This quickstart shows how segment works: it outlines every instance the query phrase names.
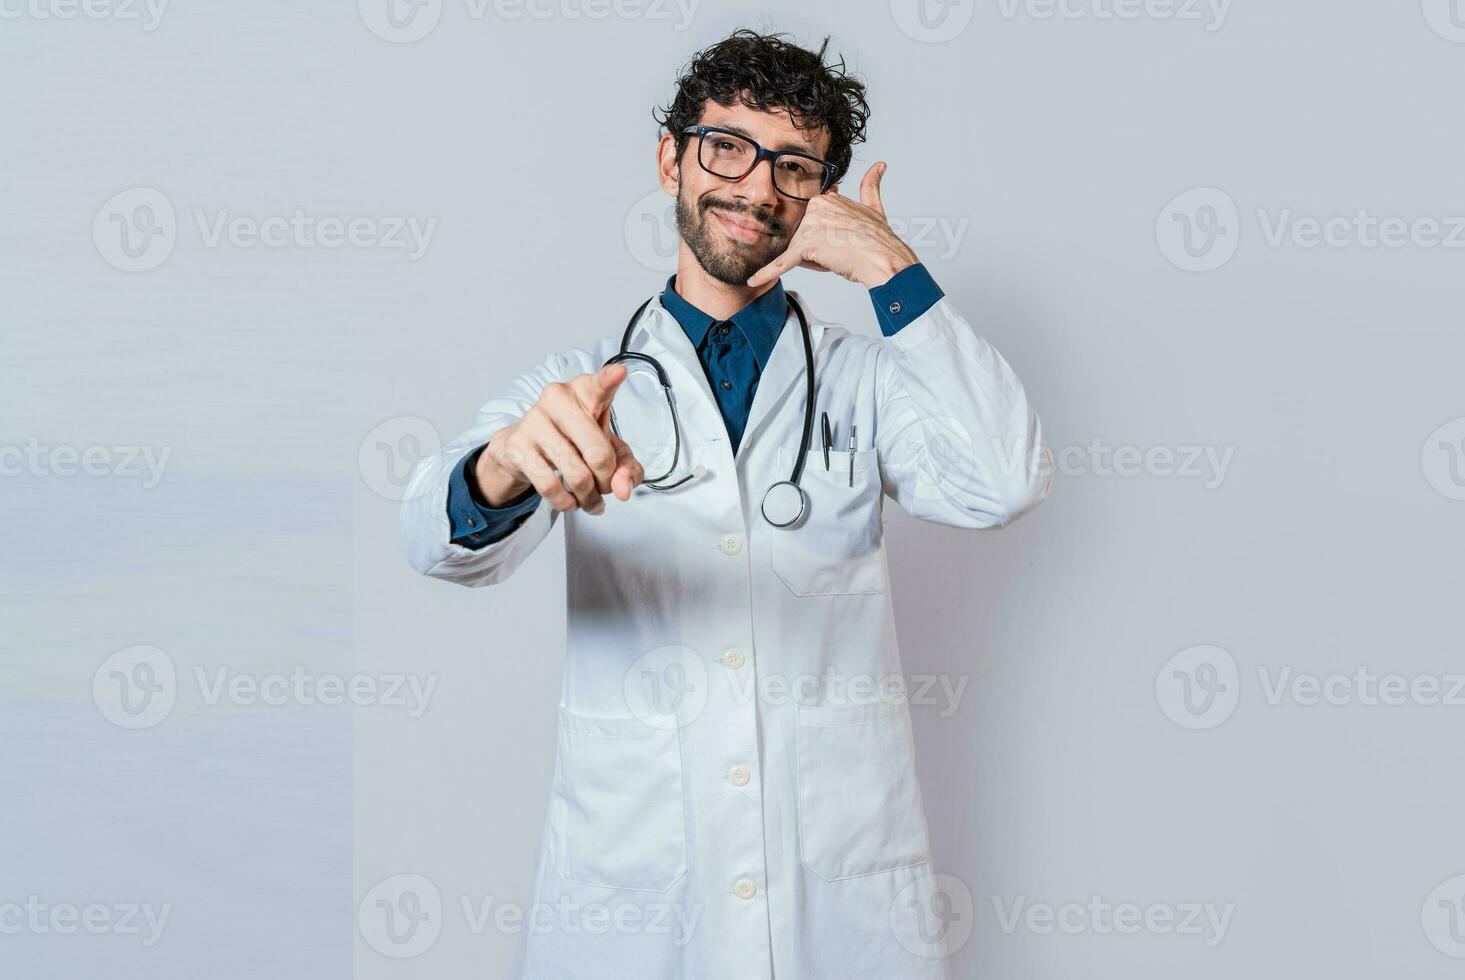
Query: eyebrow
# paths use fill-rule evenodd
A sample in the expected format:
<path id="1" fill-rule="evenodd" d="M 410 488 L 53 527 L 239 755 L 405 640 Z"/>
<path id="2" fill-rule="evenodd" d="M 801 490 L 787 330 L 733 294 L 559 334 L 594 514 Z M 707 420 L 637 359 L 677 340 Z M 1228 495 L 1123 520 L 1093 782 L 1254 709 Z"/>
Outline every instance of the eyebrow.
<path id="1" fill-rule="evenodd" d="M 790 151 L 802 154 L 817 159 L 823 159 L 810 147 L 789 142 L 785 142 L 780 145 L 770 146 L 765 148 L 775 151 Z M 709 126 L 738 134 L 756 143 L 760 142 L 753 135 L 744 128 L 734 123 L 708 123 Z"/>

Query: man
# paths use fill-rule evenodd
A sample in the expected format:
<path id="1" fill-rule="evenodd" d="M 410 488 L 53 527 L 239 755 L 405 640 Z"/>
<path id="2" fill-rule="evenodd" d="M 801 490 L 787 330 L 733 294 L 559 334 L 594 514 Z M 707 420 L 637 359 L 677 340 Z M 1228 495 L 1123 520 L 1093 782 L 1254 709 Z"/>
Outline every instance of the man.
<path id="1" fill-rule="evenodd" d="M 887 494 L 915 516 L 959 528 L 1003 527 L 1047 497 L 1050 482 L 1039 421 L 1009 365 L 959 314 L 885 218 L 879 162 L 860 181 L 858 202 L 837 190 L 868 117 L 863 84 L 782 38 L 741 30 L 695 56 L 664 114 L 657 156 L 661 186 L 675 198 L 681 239 L 677 272 L 621 333 L 552 357 L 481 408 L 475 425 L 415 469 L 402 516 L 406 551 L 418 571 L 464 585 L 492 585 L 510 576 L 564 514 L 570 614 L 554 778 L 536 876 L 535 908 L 550 910 L 527 935 L 522 977 L 539 979 L 946 978 L 933 911 L 932 867 L 886 577 L 880 504 Z M 778 278 L 794 266 L 836 274 L 869 290 L 881 334 L 878 340 L 817 321 Z M 637 355 L 603 366 L 622 349 L 653 358 L 674 391 L 675 417 L 656 386 L 632 386 L 626 373 L 655 370 Z M 770 489 L 799 467 L 787 514 L 769 515 Z M 602 928 L 589 929 L 565 910 L 601 909 Z M 639 442 L 634 433 L 664 412 L 663 436 Z"/>

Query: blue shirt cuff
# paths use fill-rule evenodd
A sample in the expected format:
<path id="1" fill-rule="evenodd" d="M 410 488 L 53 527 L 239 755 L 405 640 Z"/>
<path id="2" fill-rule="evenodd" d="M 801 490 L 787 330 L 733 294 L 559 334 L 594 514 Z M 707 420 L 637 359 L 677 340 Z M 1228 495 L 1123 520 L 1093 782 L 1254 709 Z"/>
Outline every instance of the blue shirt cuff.
<path id="1" fill-rule="evenodd" d="M 542 498 L 532 487 L 516 498 L 499 507 L 492 507 L 476 493 L 476 486 L 469 476 L 486 444 L 466 455 L 455 467 L 449 482 L 447 508 L 451 531 L 450 541 L 475 551 L 507 536 L 519 527 L 538 507 Z"/>
<path id="2" fill-rule="evenodd" d="M 921 262 L 900 271 L 887 282 L 870 290 L 870 294 L 883 336 L 889 337 L 920 317 L 945 295 Z"/>

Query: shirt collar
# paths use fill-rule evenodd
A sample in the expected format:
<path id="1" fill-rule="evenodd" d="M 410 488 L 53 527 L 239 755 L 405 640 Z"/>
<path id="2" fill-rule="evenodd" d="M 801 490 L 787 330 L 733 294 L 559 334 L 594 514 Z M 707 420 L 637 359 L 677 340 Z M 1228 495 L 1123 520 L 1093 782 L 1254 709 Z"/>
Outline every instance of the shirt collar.
<path id="1" fill-rule="evenodd" d="M 781 279 L 770 289 L 728 319 L 739 329 L 750 345 L 760 369 L 766 365 L 787 317 L 787 300 Z M 714 317 L 701 311 L 679 295 L 675 289 L 676 277 L 674 273 L 667 281 L 661 300 L 663 306 L 675 318 L 696 348 L 700 348 L 710 327 L 716 321 Z"/>

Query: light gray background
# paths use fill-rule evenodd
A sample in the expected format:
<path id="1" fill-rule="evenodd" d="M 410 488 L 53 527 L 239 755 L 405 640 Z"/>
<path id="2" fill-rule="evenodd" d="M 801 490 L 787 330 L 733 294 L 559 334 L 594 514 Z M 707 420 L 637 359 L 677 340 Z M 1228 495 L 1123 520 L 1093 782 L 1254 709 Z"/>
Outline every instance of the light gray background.
<path id="1" fill-rule="evenodd" d="M 806 3 L 771 20 L 753 3 L 608 6 L 565 0 L 524 12 L 444 0 L 419 12 L 438 24 L 412 44 L 373 34 L 377 5 L 174 2 L 152 26 L 147 8 L 0 2 L 0 448 L 42 447 L 41 460 L 0 477 L 0 975 L 21 977 L 502 977 L 521 938 L 463 910 L 526 902 L 548 780 L 565 622 L 560 533 L 503 586 L 474 592 L 415 577 L 399 554 L 396 495 L 411 455 L 466 426 L 478 405 L 548 353 L 620 330 L 628 311 L 664 281 L 671 248 L 653 173 L 654 107 L 692 51 L 744 23 L 816 42 L 826 31 L 869 85 L 874 117 L 847 188 L 878 158 L 890 162 L 884 200 L 949 296 L 1023 377 L 1062 467 L 1052 500 L 1006 532 L 962 533 L 887 512 L 892 585 L 907 674 L 963 685 L 961 698 L 913 708 L 936 865 L 974 903 L 954 977 L 1455 977 L 1465 936 L 1460 745 L 1465 704 L 1370 704 L 1334 680 L 1335 705 L 1267 695 L 1280 676 L 1448 678 L 1459 671 L 1465 478 L 1449 462 L 1465 448 L 1460 246 L 1366 247 L 1355 236 L 1312 247 L 1267 238 L 1276 221 L 1368 215 L 1463 220 L 1465 3 L 1235 0 L 1224 13 L 1071 1 L 1063 12 L 1007 0 L 928 7 L 923 29 L 914 4 Z M 313 217 L 436 220 L 427 250 L 211 244 L 195 217 L 288 215 L 296 207 Z M 279 706 L 207 693 L 195 671 L 262 681 L 294 671 L 383 682 L 407 673 L 436 685 L 424 711 L 368 697 L 354 710 L 290 694 Z M 1148 929 L 1126 936 L 1084 918 L 1069 932 L 1002 922 L 1017 902 L 1058 907 L 1095 898 L 1108 905 L 1233 907 L 1224 937 Z M 139 187 L 159 190 L 175 209 L 176 246 L 155 269 L 123 272 L 108 199 Z M 109 657 L 141 644 L 167 658 L 172 712 L 136 731 L 119 726 Z M 159 942 L 118 929 L 64 934 L 5 916 L 33 896 L 46 907 L 144 904 L 171 910 Z M 442 906 L 417 955 L 388 957 L 372 889 L 420 874 Z M 1128 477 L 1089 460 L 1095 444 L 1106 454 L 1196 447 L 1230 460 L 1223 474 L 1177 475 L 1157 457 Z M 875 333 L 863 289 L 800 271 L 787 278 L 826 317 Z M 125 446 L 171 454 L 156 487 L 138 474 L 57 475 L 58 446 L 120 464 Z M 1207 711 L 1180 688 L 1214 666 L 1228 689 Z M 1215 214 L 1222 234 L 1188 258 L 1177 230 Z"/>

